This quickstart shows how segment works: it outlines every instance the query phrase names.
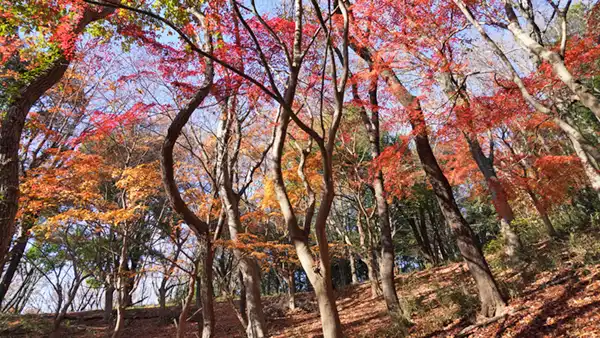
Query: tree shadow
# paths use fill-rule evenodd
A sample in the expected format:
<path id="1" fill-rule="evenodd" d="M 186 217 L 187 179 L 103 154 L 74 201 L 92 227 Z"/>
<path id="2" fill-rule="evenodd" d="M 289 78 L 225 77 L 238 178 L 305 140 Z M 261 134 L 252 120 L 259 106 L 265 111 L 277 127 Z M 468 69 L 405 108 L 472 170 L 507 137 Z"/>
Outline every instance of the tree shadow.
<path id="1" fill-rule="evenodd" d="M 533 320 L 523 327 L 517 329 L 515 338 L 524 338 L 544 336 L 550 333 L 554 336 L 568 335 L 569 323 L 600 305 L 600 300 L 586 305 L 578 307 L 570 307 L 567 302 L 576 296 L 585 289 L 596 276 L 572 283 L 565 286 L 565 290 L 557 299 L 545 303 Z M 504 321 L 496 333 L 494 337 L 501 337 L 507 330 L 516 326 L 522 317 L 520 316 L 512 316 L 508 320 Z M 552 284 L 553 281 L 564 279 L 567 275 L 557 276 L 551 281 L 542 285 L 528 293 L 529 296 L 548 287 L 563 283 Z M 547 322 L 547 318 L 559 317 L 560 318 L 549 324 Z M 577 277 L 573 274 L 570 278 L 566 279 L 567 282 Z M 597 295 L 598 291 L 592 291 Z"/>

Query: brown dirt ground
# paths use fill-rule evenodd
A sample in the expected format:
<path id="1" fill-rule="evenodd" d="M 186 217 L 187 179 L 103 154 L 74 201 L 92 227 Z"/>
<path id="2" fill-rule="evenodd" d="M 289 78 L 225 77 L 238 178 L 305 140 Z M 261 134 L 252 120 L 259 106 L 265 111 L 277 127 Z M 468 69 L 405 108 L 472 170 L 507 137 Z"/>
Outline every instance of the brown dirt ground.
<path id="1" fill-rule="evenodd" d="M 502 273 L 499 277 L 501 286 L 516 295 L 510 301 L 510 315 L 486 326 L 480 327 L 470 333 L 470 337 L 600 337 L 600 265 L 574 268 L 567 265 L 551 271 L 531 275 L 529 281 L 519 274 Z M 474 298 L 467 295 L 474 291 L 465 267 L 461 262 L 399 276 L 397 280 L 398 292 L 413 313 L 413 324 L 408 330 L 410 337 L 448 337 L 455 336 L 474 321 L 475 302 L 463 301 Z M 382 296 L 372 300 L 368 283 L 342 289 L 337 295 L 337 305 L 345 334 L 349 337 L 380 337 L 403 336 L 387 315 Z M 265 299 L 269 333 L 274 337 L 319 337 L 321 333 L 318 311 L 311 294 L 298 294 L 299 308 L 294 311 L 282 311 L 284 300 L 279 297 L 269 297 Z M 161 323 L 152 313 L 155 309 L 133 309 L 130 314 L 123 337 L 173 337 L 176 329 L 173 323 Z M 84 314 L 72 314 L 61 335 L 65 337 L 101 337 L 109 334 L 109 329 L 98 316 L 99 312 L 88 312 Z M 229 303 L 216 303 L 216 337 L 244 337 L 244 331 Z M 45 336 L 30 332 L 20 319 L 8 323 L 8 329 L 0 330 L 1 336 L 26 337 Z M 190 323 L 187 337 L 196 337 L 196 323 Z M 36 316 L 28 316 L 30 321 Z"/>

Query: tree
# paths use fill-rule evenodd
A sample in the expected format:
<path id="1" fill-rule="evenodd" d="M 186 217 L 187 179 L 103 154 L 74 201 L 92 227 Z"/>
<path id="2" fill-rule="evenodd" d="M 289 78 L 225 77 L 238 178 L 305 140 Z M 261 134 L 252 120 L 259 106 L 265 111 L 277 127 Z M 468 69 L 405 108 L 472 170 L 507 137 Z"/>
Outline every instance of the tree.
<path id="1" fill-rule="evenodd" d="M 25 46 L 20 37 L 36 34 L 35 27 L 41 24 L 36 17 L 26 13 L 43 13 L 42 19 L 50 28 L 43 38 L 49 41 L 49 45 L 32 46 L 31 57 L 21 55 L 19 50 L 10 47 L 3 50 L 3 90 L 0 94 L 3 102 L 0 129 L 0 210 L 0 262 L 3 262 L 14 232 L 14 221 L 18 209 L 19 183 L 19 161 L 18 157 L 22 132 L 28 115 L 32 107 L 46 91 L 59 82 L 65 73 L 74 55 L 75 42 L 89 24 L 107 18 L 114 10 L 110 8 L 103 8 L 64 1 L 55 6 L 45 2 L 25 3 L 21 6 L 13 6 L 12 2 L 3 1 L 0 10 L 10 18 L 7 23 L 2 36 L 6 45 Z"/>
<path id="2" fill-rule="evenodd" d="M 453 232 L 458 244 L 460 252 L 477 284 L 483 315 L 492 317 L 505 311 L 506 303 L 493 276 L 470 227 L 462 215 L 454 198 L 451 186 L 439 165 L 431 148 L 422 108 L 418 98 L 412 95 L 385 61 L 375 57 L 376 53 L 368 45 L 355 39 L 350 42 L 356 53 L 372 67 L 379 70 L 379 74 L 386 82 L 395 98 L 402 104 L 407 111 L 408 118 L 413 131 L 417 153 L 429 182 L 432 186 L 443 214 Z"/>

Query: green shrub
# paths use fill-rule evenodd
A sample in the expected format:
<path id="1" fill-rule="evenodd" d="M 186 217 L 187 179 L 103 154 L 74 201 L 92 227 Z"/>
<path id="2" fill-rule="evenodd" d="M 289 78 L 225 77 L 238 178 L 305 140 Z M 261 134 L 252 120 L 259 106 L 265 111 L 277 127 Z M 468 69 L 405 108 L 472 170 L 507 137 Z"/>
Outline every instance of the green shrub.
<path id="1" fill-rule="evenodd" d="M 597 238 L 589 234 L 579 232 L 570 234 L 568 243 L 570 256 L 570 260 L 575 263 L 584 264 L 596 264 L 600 262 L 600 243 Z"/>

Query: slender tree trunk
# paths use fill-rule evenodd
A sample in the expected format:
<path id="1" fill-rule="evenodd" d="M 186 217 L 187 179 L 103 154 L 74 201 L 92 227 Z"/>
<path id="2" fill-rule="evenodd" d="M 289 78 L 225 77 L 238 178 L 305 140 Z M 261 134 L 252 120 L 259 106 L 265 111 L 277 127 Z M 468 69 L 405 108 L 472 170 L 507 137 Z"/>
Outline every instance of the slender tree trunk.
<path id="1" fill-rule="evenodd" d="M 436 225 L 433 223 L 433 219 L 431 217 L 432 222 L 432 226 L 434 234 L 434 239 L 437 243 L 439 250 L 439 252 L 443 261 L 447 261 L 449 257 L 444 246 L 443 242 Z"/>
<path id="2" fill-rule="evenodd" d="M 117 279 L 118 287 L 118 298 L 117 315 L 117 319 L 113 333 L 111 338 L 119 338 L 121 334 L 124 327 L 126 302 L 127 295 L 128 289 L 126 285 L 129 280 L 128 276 L 126 276 L 126 269 L 128 253 L 128 241 L 129 234 L 126 229 L 123 233 L 122 248 L 121 248 Z"/>
<path id="3" fill-rule="evenodd" d="M 193 265 L 195 266 L 190 276 L 188 287 L 188 293 L 185 300 L 182 305 L 182 309 L 179 316 L 176 334 L 176 338 L 181 338 L 185 337 L 186 333 L 188 319 L 190 314 L 190 310 L 191 306 L 194 301 L 194 294 L 196 286 L 196 281 L 198 269 L 198 265 L 200 264 L 200 260 Z"/>
<path id="4" fill-rule="evenodd" d="M 375 197 L 380 228 L 381 230 L 381 239 L 382 253 L 380 269 L 383 293 L 384 298 L 389 312 L 393 315 L 400 315 L 408 319 L 410 315 L 401 305 L 395 288 L 394 279 L 394 272 L 395 254 L 389 215 L 389 207 L 385 195 L 384 182 L 383 173 L 379 169 L 373 176 L 372 185 Z M 370 152 L 373 159 L 377 158 L 380 154 L 380 139 L 378 106 L 377 93 L 377 79 L 372 82 L 369 92 L 369 98 L 371 109 L 371 116 L 368 115 L 363 103 L 360 107 L 361 116 L 367 132 L 369 136 Z M 356 101 L 361 102 L 356 85 L 353 88 L 353 94 Z"/>
<path id="5" fill-rule="evenodd" d="M 246 291 L 246 303 L 247 307 L 246 311 L 248 320 L 247 333 L 248 337 L 255 337 L 260 338 L 266 336 L 267 332 L 262 306 L 260 291 L 260 283 L 259 268 L 256 262 L 249 256 L 239 250 L 234 248 L 233 250 L 234 254 L 238 260 L 239 270 L 242 276 L 242 281 Z M 241 228 L 238 209 L 236 203 L 231 203 L 223 198 L 225 205 L 230 235 L 233 241 L 237 241 L 237 229 Z M 222 191 L 222 195 L 227 193 Z"/>
<path id="6" fill-rule="evenodd" d="M 389 312 L 395 315 L 400 315 L 409 320 L 410 315 L 406 309 L 400 306 L 399 298 L 396 292 L 394 280 L 394 273 L 395 257 L 393 240 L 389 220 L 389 214 L 388 205 L 384 195 L 383 178 L 381 170 L 376 175 L 376 177 L 373 182 L 381 231 L 381 238 L 382 252 L 380 270 L 383 295 Z"/>
<path id="7" fill-rule="evenodd" d="M 543 60 L 549 63 L 555 76 L 563 82 L 579 99 L 582 104 L 591 110 L 598 120 L 600 120 L 600 100 L 593 95 L 588 88 L 581 83 L 568 69 L 565 64 L 563 57 L 555 51 L 544 46 L 538 41 L 531 37 L 531 35 L 522 29 L 517 16 L 512 8 L 512 4 L 505 1 L 505 11 L 509 20 L 508 29 L 515 37 L 530 53 Z"/>
<path id="8" fill-rule="evenodd" d="M 459 120 L 465 120 L 468 125 L 463 134 L 469 146 L 470 152 L 480 171 L 483 175 L 486 181 L 487 186 L 491 194 L 493 204 L 498 215 L 501 219 L 500 225 L 501 231 L 505 241 L 505 252 L 507 256 L 513 260 L 519 260 L 517 255 L 522 249 L 522 245 L 519 237 L 512 227 L 511 224 L 514 219 L 514 214 L 508 200 L 508 197 L 500 181 L 497 176 L 494 166 L 494 155 L 493 140 L 490 140 L 490 153 L 487 157 L 483 151 L 475 133 L 472 132 L 472 128 L 471 121 L 459 115 Z M 470 108 L 470 101 L 465 89 L 458 86 L 450 71 L 446 71 L 441 74 L 440 82 L 446 94 L 449 98 L 456 97 L 456 102 L 457 106 L 465 108 Z M 444 58 L 445 63 L 449 62 Z"/>
<path id="9" fill-rule="evenodd" d="M 168 279 L 164 278 L 163 279 L 160 286 L 158 290 L 158 299 L 160 311 L 160 318 L 161 322 L 166 322 L 167 318 L 166 313 L 167 315 L 166 306 L 166 299 L 167 293 L 166 284 L 167 280 Z"/>
<path id="10" fill-rule="evenodd" d="M 354 285 L 359 283 L 358 278 L 356 267 L 356 263 L 354 255 L 352 251 L 353 250 L 348 250 L 348 258 L 350 266 L 351 276 L 351 283 Z"/>
<path id="11" fill-rule="evenodd" d="M 538 199 L 535 194 L 532 190 L 528 188 L 527 192 L 531 199 L 534 206 L 538 212 L 543 222 L 547 232 L 549 236 L 557 238 L 558 234 L 553 225 L 549 217 L 545 208 Z"/>
<path id="12" fill-rule="evenodd" d="M 109 284 L 108 286 L 105 286 L 105 290 L 104 309 L 104 319 L 106 322 L 110 322 L 113 315 L 113 297 L 115 289 L 113 285 Z"/>
<path id="13" fill-rule="evenodd" d="M 227 224 L 232 242 L 238 242 L 238 231 L 243 228 L 240 219 L 239 200 L 239 195 L 233 190 L 232 177 L 230 171 L 231 159 L 229 156 L 229 144 L 232 139 L 231 134 L 238 125 L 237 115 L 235 113 L 236 106 L 234 102 L 231 109 L 225 106 L 222 113 L 217 133 L 218 144 L 216 166 L 219 179 L 218 186 L 221 200 L 225 211 Z M 239 269 L 242 276 L 242 282 L 246 289 L 247 320 L 248 324 L 246 332 L 248 337 L 255 338 L 260 338 L 265 337 L 267 333 L 261 298 L 260 268 L 254 259 L 249 255 L 234 247 L 233 250 L 234 255 L 238 261 Z M 237 136 L 241 139 L 241 134 Z"/>
<path id="14" fill-rule="evenodd" d="M 200 274 L 196 280 L 196 289 L 197 291 L 195 295 L 195 304 L 196 308 L 201 308 L 202 304 L 202 299 L 201 292 L 202 284 L 200 276 Z"/>
<path id="15" fill-rule="evenodd" d="M 426 218 L 424 210 L 422 206 L 419 206 L 419 232 L 420 232 L 424 247 L 430 257 L 433 264 L 437 264 L 438 259 L 434 249 L 430 241 L 426 223 Z"/>
<path id="16" fill-rule="evenodd" d="M 205 233 L 205 241 L 203 257 L 204 260 L 202 268 L 198 272 L 200 281 L 198 291 L 201 295 L 203 321 L 202 328 L 202 338 L 212 338 L 214 335 L 215 320 L 214 307 L 213 273 L 213 252 L 211 239 L 209 233 Z"/>
<path id="17" fill-rule="evenodd" d="M 428 262 L 433 263 L 434 263 L 434 260 L 430 253 L 428 249 L 424 244 L 423 239 L 420 232 L 417 227 L 415 220 L 410 215 L 407 219 L 416 241 L 424 257 Z"/>
<path id="18" fill-rule="evenodd" d="M 363 228 L 361 218 L 358 214 L 356 224 L 359 234 L 359 243 L 364 252 L 361 259 L 367 267 L 368 277 L 371 288 L 371 298 L 373 299 L 377 298 L 380 294 L 379 284 L 376 271 L 374 269 L 375 260 L 370 237 L 368 242 L 366 239 L 366 236 Z"/>
<path id="19" fill-rule="evenodd" d="M 376 264 L 376 258 L 373 250 L 369 250 L 366 256 L 363 261 L 367 267 L 367 271 L 371 290 L 371 298 L 374 299 L 381 295 L 381 290 L 379 285 L 378 274 L 375 268 Z"/>
<path id="20" fill-rule="evenodd" d="M 239 308 L 240 314 L 243 320 L 243 324 L 244 322 L 246 327 L 248 323 L 247 308 L 247 293 L 245 284 L 244 284 L 242 272 L 238 269 L 238 276 L 240 291 L 240 297 Z"/>
<path id="21" fill-rule="evenodd" d="M 286 279 L 288 286 L 288 308 L 293 311 L 296 307 L 295 296 L 295 288 L 296 290 L 295 281 L 295 270 L 290 268 L 287 273 L 288 273 L 288 275 Z"/>
<path id="22" fill-rule="evenodd" d="M 29 227 L 22 229 L 22 232 L 16 241 L 12 248 L 10 252 L 10 258 L 9 263 L 3 275 L 0 284 L 0 308 L 11 284 L 25 251 L 29 237 L 28 233 Z"/>
<path id="23" fill-rule="evenodd" d="M 555 121 L 568 136 L 574 149 L 576 154 L 579 158 L 585 173 L 588 178 L 593 189 L 600 195 L 600 173 L 594 165 L 594 159 L 589 153 L 589 148 L 587 152 L 581 142 L 583 140 L 575 133 L 576 131 L 573 127 L 569 128 L 565 122 L 556 118 Z"/>
<path id="24" fill-rule="evenodd" d="M 505 240 L 505 252 L 507 256 L 513 259 L 517 259 L 517 255 L 522 249 L 522 244 L 520 238 L 514 230 L 511 225 L 514 219 L 514 214 L 512 208 L 509 203 L 507 195 L 499 179 L 493 166 L 493 153 L 486 158 L 476 137 L 471 138 L 465 134 L 471 153 L 484 177 L 491 194 L 493 204 L 497 213 L 501 219 L 500 226 L 502 234 Z M 491 151 L 493 152 L 493 147 Z"/>
<path id="25" fill-rule="evenodd" d="M 74 274 L 77 276 L 67 295 L 67 299 L 60 309 L 60 310 L 56 315 L 53 322 L 53 336 L 59 329 L 61 324 L 64 319 L 69 308 L 73 302 L 82 283 L 87 277 L 83 277 L 77 273 Z"/>

